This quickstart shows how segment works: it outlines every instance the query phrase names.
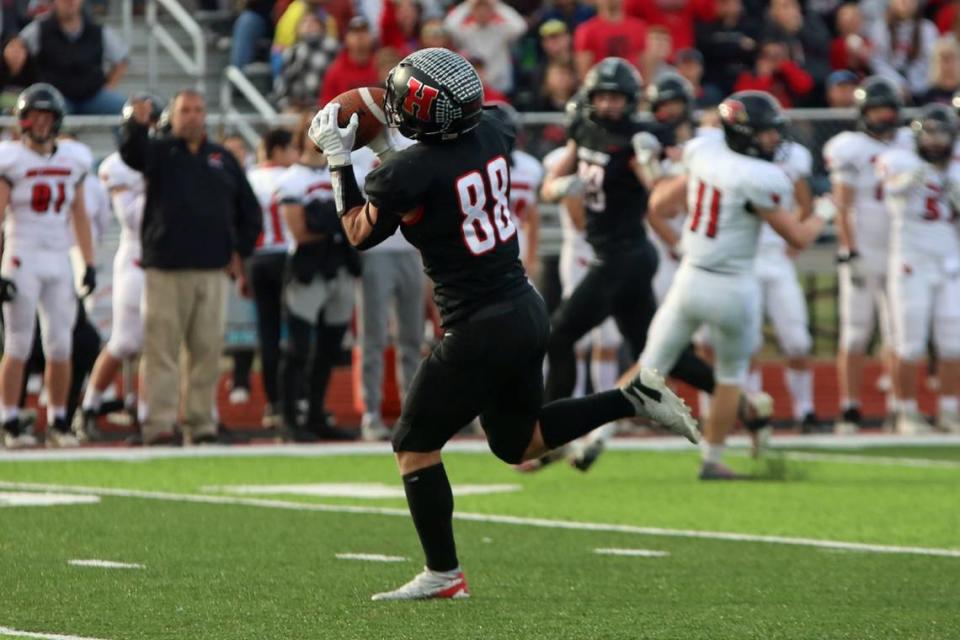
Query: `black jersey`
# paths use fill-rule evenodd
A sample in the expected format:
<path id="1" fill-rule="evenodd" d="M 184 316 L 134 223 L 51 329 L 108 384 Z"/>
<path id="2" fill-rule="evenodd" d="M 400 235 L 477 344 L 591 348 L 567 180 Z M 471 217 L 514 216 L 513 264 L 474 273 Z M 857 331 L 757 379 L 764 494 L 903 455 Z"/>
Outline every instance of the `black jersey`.
<path id="1" fill-rule="evenodd" d="M 478 127 L 457 139 L 439 143 L 419 143 L 397 153 L 368 175 L 364 188 L 368 199 L 382 212 L 396 214 L 417 210 L 415 219 L 400 226 L 404 237 L 421 251 L 426 274 L 434 282 L 434 296 L 446 327 L 467 317 L 481 307 L 522 294 L 530 289 L 519 255 L 517 231 L 509 206 L 509 151 L 515 133 L 504 123 L 485 112 Z"/>
<path id="2" fill-rule="evenodd" d="M 578 174 L 585 183 L 586 239 L 599 256 L 634 246 L 645 238 L 645 230 L 642 221 L 647 206 L 648 192 L 636 176 L 630 164 L 634 157 L 631 138 L 637 132 L 652 129 L 647 124 L 631 120 L 615 128 L 603 127 L 584 115 L 577 114 L 569 128 L 569 138 L 577 143 Z"/>

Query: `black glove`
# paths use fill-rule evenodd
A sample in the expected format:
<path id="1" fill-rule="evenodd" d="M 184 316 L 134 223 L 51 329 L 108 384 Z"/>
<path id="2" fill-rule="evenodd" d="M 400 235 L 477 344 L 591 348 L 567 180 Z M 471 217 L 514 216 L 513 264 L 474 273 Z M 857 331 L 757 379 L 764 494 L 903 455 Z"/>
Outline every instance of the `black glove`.
<path id="1" fill-rule="evenodd" d="M 96 270 L 94 266 L 88 265 L 85 271 L 82 282 L 82 290 L 81 297 L 85 298 L 92 294 L 96 288 Z"/>
<path id="2" fill-rule="evenodd" d="M 13 281 L 2 277 L 0 277 L 0 303 L 13 301 L 17 294 L 17 287 Z"/>

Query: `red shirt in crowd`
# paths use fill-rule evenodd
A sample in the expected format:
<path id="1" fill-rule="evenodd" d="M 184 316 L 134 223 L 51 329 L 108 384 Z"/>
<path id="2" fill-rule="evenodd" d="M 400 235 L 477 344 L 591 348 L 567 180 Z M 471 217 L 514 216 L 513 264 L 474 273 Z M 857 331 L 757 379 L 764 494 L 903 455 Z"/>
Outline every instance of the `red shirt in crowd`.
<path id="1" fill-rule="evenodd" d="M 380 20 L 380 46 L 394 48 L 400 56 L 405 56 L 420 48 L 420 44 L 417 37 L 411 38 L 406 37 L 397 19 L 396 3 L 389 0 L 384 2 Z"/>
<path id="2" fill-rule="evenodd" d="M 366 63 L 358 64 L 352 59 L 344 48 L 331 63 L 324 77 L 319 98 L 319 106 L 324 106 L 331 100 L 344 92 L 352 89 L 370 86 L 379 86 L 381 83 L 378 76 L 372 55 Z"/>
<path id="3" fill-rule="evenodd" d="M 775 97 L 784 108 L 792 108 L 797 100 L 813 90 L 814 82 L 811 76 L 798 65 L 790 61 L 784 61 L 780 66 L 777 73 L 766 76 L 757 76 L 750 72 L 745 71 L 738 78 L 733 89 L 736 92 L 748 90 L 755 90 L 766 91 Z"/>
<path id="4" fill-rule="evenodd" d="M 869 55 L 866 62 L 859 57 L 850 54 L 847 44 L 847 37 L 836 36 L 832 41 L 830 47 L 829 56 L 831 68 L 835 70 L 847 69 L 865 75 L 869 72 Z M 871 45 L 869 40 L 864 38 L 864 47 L 870 47 Z"/>
<path id="5" fill-rule="evenodd" d="M 626 0 L 624 4 L 625 13 L 645 22 L 647 26 L 662 26 L 671 33 L 674 51 L 695 46 L 694 21 L 710 22 L 715 18 L 715 0 Z"/>
<path id="6" fill-rule="evenodd" d="M 626 15 L 621 22 L 611 22 L 598 16 L 588 20 L 577 27 L 574 34 L 574 51 L 579 52 L 588 51 L 593 54 L 593 62 L 595 63 L 606 57 L 615 56 L 634 62 L 645 47 L 646 39 L 646 24 L 641 20 Z"/>

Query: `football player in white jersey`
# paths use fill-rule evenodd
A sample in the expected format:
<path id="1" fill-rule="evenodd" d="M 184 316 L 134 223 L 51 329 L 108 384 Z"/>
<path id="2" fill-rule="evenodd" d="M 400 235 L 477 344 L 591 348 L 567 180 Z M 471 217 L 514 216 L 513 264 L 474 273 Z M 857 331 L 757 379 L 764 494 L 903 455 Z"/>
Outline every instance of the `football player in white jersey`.
<path id="1" fill-rule="evenodd" d="M 91 168 L 83 150 L 76 142 L 55 140 L 66 110 L 62 94 L 49 84 L 36 84 L 24 90 L 18 98 L 16 111 L 22 136 L 20 141 L 0 142 L 0 214 L 3 218 L 5 242 L 0 277 L 0 299 L 4 300 L 4 352 L 0 368 L 4 444 L 10 448 L 34 445 L 35 441 L 20 430 L 18 404 L 25 362 L 31 352 L 38 308 L 42 342 L 47 361 L 46 377 L 49 400 L 47 446 L 76 446 L 77 442 L 66 419 L 66 403 L 70 385 L 72 337 L 77 300 L 69 254 L 74 238 L 82 253 L 86 267 L 83 279 L 85 294 L 92 292 L 96 284 L 90 225 L 85 211 L 82 182 Z"/>
<path id="2" fill-rule="evenodd" d="M 248 264 L 250 285 L 257 312 L 257 332 L 260 349 L 262 382 L 267 401 L 262 420 L 263 427 L 276 428 L 281 426 L 277 378 L 279 368 L 282 319 L 282 294 L 287 256 L 292 240 L 285 221 L 280 211 L 280 202 L 275 196 L 279 178 L 297 161 L 297 149 L 291 132 L 278 128 L 265 132 L 258 150 L 259 163 L 246 174 L 263 212 L 263 230 Z"/>
<path id="3" fill-rule="evenodd" d="M 709 327 L 715 339 L 715 371 L 717 384 L 705 430 L 701 479 L 709 480 L 739 477 L 721 462 L 725 438 L 737 418 L 741 392 L 756 345 L 760 315 L 759 287 L 753 266 L 761 227 L 765 221 L 797 249 L 812 243 L 836 210 L 826 199 L 816 209 L 817 215 L 801 222 L 793 213 L 793 183 L 773 161 L 782 140 L 786 123 L 778 104 L 768 93 L 753 91 L 737 92 L 719 106 L 724 133 L 723 141 L 710 136 L 693 139 L 684 148 L 685 175 L 660 181 L 650 198 L 651 215 L 659 217 L 685 210 L 689 212 L 682 239 L 683 257 L 673 286 L 653 319 L 647 344 L 638 364 L 668 372 L 701 324 Z"/>
<path id="4" fill-rule="evenodd" d="M 352 315 L 355 296 L 355 282 L 346 263 L 353 250 L 342 236 L 343 232 L 333 202 L 330 173 L 324 158 L 308 138 L 304 125 L 301 140 L 301 158 L 278 178 L 275 195 L 291 238 L 288 275 L 283 294 L 287 336 L 279 373 L 279 403 L 285 428 L 299 441 L 355 439 L 353 434 L 328 425 L 324 404 L 330 374 Z M 309 405 L 305 423 L 301 427 L 298 406 L 305 374 L 309 375 Z M 343 263 L 330 268 L 335 256 Z M 308 359 L 313 369 L 307 372 Z M 309 358 L 313 342 L 313 358 Z"/>
<path id="5" fill-rule="evenodd" d="M 932 428 L 917 408 L 917 366 L 926 354 L 926 347 L 931 336 L 939 359 L 940 399 L 938 424 L 947 431 L 960 432 L 957 395 L 960 382 L 960 241 L 956 225 L 960 208 L 960 161 L 951 159 L 958 132 L 957 115 L 946 105 L 934 104 L 925 107 L 911 125 L 916 139 L 915 150 L 897 149 L 886 151 L 878 159 L 877 172 L 882 181 L 887 209 L 891 216 L 889 290 L 897 363 L 896 388 L 898 405 L 897 430 L 905 434 L 926 433 Z"/>
<path id="6" fill-rule="evenodd" d="M 100 413 L 105 391 L 115 380 L 124 362 L 140 353 L 143 339 L 143 322 L 141 311 L 144 278 L 140 264 L 141 252 L 140 229 L 145 199 L 145 184 L 142 174 L 126 165 L 117 152 L 113 152 L 101 162 L 98 172 L 101 183 L 108 191 L 114 215 L 121 226 L 120 239 L 113 263 L 112 317 L 110 338 L 98 357 L 86 388 L 79 420 L 75 430 L 93 439 L 97 436 L 96 421 Z M 152 105 L 151 122 L 155 128 L 164 105 L 156 96 L 142 95 L 138 99 L 149 99 Z M 133 109 L 130 102 L 123 109 Z"/>
<path id="7" fill-rule="evenodd" d="M 806 300 L 785 240 L 768 225 L 763 225 L 756 260 L 756 270 L 760 285 L 761 303 L 764 314 L 772 326 L 781 352 L 787 357 L 786 381 L 793 403 L 793 416 L 804 432 L 815 430 L 819 424 L 814 412 L 813 391 L 814 383 L 809 356 L 812 345 Z M 781 148 L 776 161 L 794 185 L 794 198 L 801 220 L 812 215 L 812 196 L 808 180 L 812 174 L 812 156 L 804 146 L 794 141 L 787 141 Z M 762 387 L 762 379 L 758 369 L 747 384 L 750 391 L 759 391 Z"/>
<path id="8" fill-rule="evenodd" d="M 859 111 L 859 130 L 840 133 L 827 142 L 822 153 L 830 173 L 833 195 L 839 211 L 836 226 L 840 248 L 838 256 L 840 334 L 837 367 L 839 383 L 841 418 L 836 422 L 835 432 L 843 434 L 855 433 L 861 425 L 860 396 L 866 351 L 877 322 L 889 369 L 889 355 L 891 347 L 889 306 L 886 291 L 889 238 L 889 219 L 884 206 L 884 194 L 875 170 L 876 158 L 896 144 L 901 105 L 900 90 L 886 78 L 872 77 L 866 79 L 854 93 Z"/>

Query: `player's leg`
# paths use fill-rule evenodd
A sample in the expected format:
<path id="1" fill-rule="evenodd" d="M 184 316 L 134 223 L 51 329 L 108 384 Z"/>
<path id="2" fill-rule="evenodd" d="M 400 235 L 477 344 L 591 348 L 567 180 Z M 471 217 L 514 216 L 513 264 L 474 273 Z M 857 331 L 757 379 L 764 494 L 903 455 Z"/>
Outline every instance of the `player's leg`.
<path id="1" fill-rule="evenodd" d="M 280 358 L 280 348 L 282 317 L 282 301 L 283 279 L 286 260 L 286 254 L 282 252 L 253 255 L 250 261 L 250 281 L 256 312 L 257 332 L 260 349 L 262 382 L 267 402 L 263 416 L 263 426 L 272 428 L 281 426 L 279 411 L 278 373 Z"/>
<path id="2" fill-rule="evenodd" d="M 939 287 L 934 305 L 933 330 L 933 339 L 938 356 L 939 398 L 937 425 L 942 430 L 954 433 L 960 433 L 960 407 L 958 407 L 958 393 L 960 393 L 960 277 L 954 275 L 946 277 Z"/>
<path id="3" fill-rule="evenodd" d="M 623 340 L 613 319 L 609 318 L 591 332 L 593 348 L 590 363 L 590 375 L 594 391 L 616 388 L 620 373 L 619 348 Z M 576 443 L 569 462 L 580 471 L 587 471 L 596 461 L 605 449 L 607 443 L 617 432 L 617 422 L 610 422 L 598 428 Z"/>
<path id="4" fill-rule="evenodd" d="M 49 425 L 47 446 L 76 446 L 77 442 L 67 421 L 67 397 L 69 392 L 72 369 L 71 358 L 74 326 L 76 321 L 78 303 L 74 287 L 72 270 L 68 256 L 47 253 L 45 259 L 49 263 L 45 266 L 46 276 L 42 282 L 38 303 L 41 338 L 46 359 L 45 382 L 48 394 L 47 420 Z"/>
<path id="5" fill-rule="evenodd" d="M 918 382 L 917 377 L 919 364 L 925 354 L 933 315 L 933 283 L 929 274 L 916 270 L 908 273 L 903 269 L 896 269 L 890 278 L 890 296 L 897 361 L 896 376 L 898 416 L 896 422 L 896 431 L 909 435 L 930 431 L 930 426 L 919 411 L 917 401 Z"/>
<path id="6" fill-rule="evenodd" d="M 99 333 L 89 317 L 82 303 L 77 305 L 77 319 L 74 325 L 73 333 L 71 363 L 71 383 L 67 398 L 67 422 L 72 425 L 76 424 L 74 420 L 83 414 L 78 410 L 82 398 L 81 394 L 101 350 L 102 341 Z M 79 439 L 85 435 L 74 427 L 72 431 Z"/>
<path id="7" fill-rule="evenodd" d="M 11 301 L 3 304 L 4 330 L 4 350 L 0 366 L 0 389 L 2 393 L 2 411 L 3 435 L 5 446 L 12 448 L 36 445 L 34 438 L 21 432 L 19 417 L 19 401 L 24 380 L 26 363 L 32 352 L 36 327 L 36 310 L 41 285 L 34 255 L 24 260 L 14 256 L 12 248 L 8 247 L 3 259 L 2 271 L 3 277 L 14 282 L 17 288 L 16 297 Z"/>
<path id="8" fill-rule="evenodd" d="M 334 428 L 328 424 L 325 408 L 325 400 L 333 368 L 342 351 L 342 344 L 353 311 L 355 295 L 353 278 L 342 268 L 337 276 L 326 283 L 330 291 L 317 324 L 314 354 L 312 365 L 306 426 L 322 439 L 354 439 L 354 434 Z"/>
<path id="9" fill-rule="evenodd" d="M 784 255 L 785 264 L 778 271 L 779 275 L 774 286 L 764 286 L 764 308 L 776 335 L 781 351 L 787 358 L 786 381 L 793 403 L 793 418 L 806 431 L 815 429 L 817 425 L 813 399 L 813 374 L 809 357 L 812 341 L 810 334 L 806 301 L 792 264 Z"/>
<path id="10" fill-rule="evenodd" d="M 837 368 L 841 415 L 835 426 L 835 432 L 839 434 L 855 433 L 859 429 L 862 422 L 860 407 L 860 398 L 862 382 L 862 374 L 868 345 L 874 330 L 874 291 L 871 289 L 877 285 L 871 279 L 854 281 L 847 266 L 841 264 L 838 269 L 840 332 Z"/>

